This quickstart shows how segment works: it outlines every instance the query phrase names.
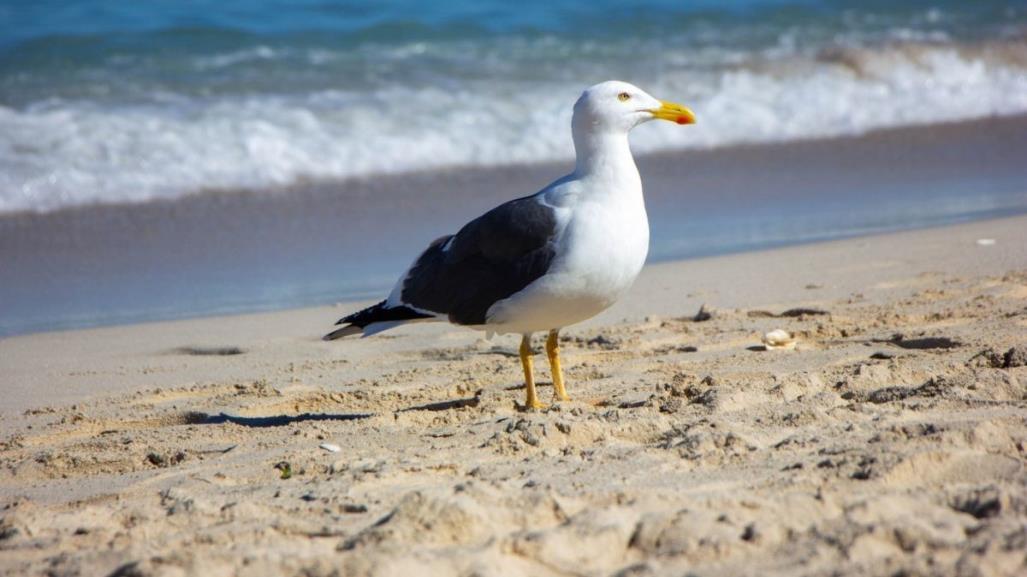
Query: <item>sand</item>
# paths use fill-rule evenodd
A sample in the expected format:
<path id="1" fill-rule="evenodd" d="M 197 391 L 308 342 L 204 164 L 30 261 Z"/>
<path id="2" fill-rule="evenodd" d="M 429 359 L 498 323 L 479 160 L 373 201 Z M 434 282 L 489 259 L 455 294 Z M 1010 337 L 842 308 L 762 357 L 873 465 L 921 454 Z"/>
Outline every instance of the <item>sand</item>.
<path id="1" fill-rule="evenodd" d="M 271 313 L 42 334 L 0 340 L 0 572 L 13 575 L 748 575 L 1011 575 L 1027 573 L 1027 217 L 1017 218 L 651 266 L 625 301 L 591 322 L 565 330 L 562 347 L 571 400 L 540 412 L 523 412 L 515 336 L 486 341 L 477 333 L 442 325 L 409 327 L 369 339 L 324 343 L 317 338 L 355 304 Z M 760 336 L 779 328 L 796 338 L 794 349 L 764 350 Z M 545 361 L 538 359 L 543 401 L 551 397 Z M 703 303 L 712 316 L 699 322 L 693 317 Z"/>

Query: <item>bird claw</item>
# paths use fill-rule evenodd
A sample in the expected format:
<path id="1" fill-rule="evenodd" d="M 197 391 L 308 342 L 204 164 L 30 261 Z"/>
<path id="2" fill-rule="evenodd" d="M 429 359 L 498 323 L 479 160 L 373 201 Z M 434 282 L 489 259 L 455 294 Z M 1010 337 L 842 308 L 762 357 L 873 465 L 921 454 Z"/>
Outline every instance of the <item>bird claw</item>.
<path id="1" fill-rule="evenodd" d="M 522 411 L 542 410 L 548 407 L 536 399 L 526 401 L 521 407 Z"/>

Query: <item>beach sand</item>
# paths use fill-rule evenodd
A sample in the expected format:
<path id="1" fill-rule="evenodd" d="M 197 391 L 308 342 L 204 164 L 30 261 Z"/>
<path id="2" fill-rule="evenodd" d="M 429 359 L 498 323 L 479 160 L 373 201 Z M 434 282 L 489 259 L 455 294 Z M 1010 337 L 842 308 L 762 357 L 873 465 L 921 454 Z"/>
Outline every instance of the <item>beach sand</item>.
<path id="1" fill-rule="evenodd" d="M 650 266 L 625 301 L 591 322 L 563 331 L 564 364 L 572 400 L 532 414 L 519 411 L 521 374 L 512 335 L 487 341 L 478 333 L 442 325 L 406 327 L 377 337 L 324 343 L 318 337 L 360 303 L 281 312 L 30 335 L 0 340 L 0 572 L 12 575 L 633 575 L 1024 575 L 1027 569 L 1027 216 Z M 776 328 L 791 332 L 798 342 L 792 350 L 763 350 L 761 335 Z M 543 400 L 549 400 L 548 367 L 541 355 L 536 363 Z M 712 318 L 698 322 L 693 316 L 704 303 Z"/>

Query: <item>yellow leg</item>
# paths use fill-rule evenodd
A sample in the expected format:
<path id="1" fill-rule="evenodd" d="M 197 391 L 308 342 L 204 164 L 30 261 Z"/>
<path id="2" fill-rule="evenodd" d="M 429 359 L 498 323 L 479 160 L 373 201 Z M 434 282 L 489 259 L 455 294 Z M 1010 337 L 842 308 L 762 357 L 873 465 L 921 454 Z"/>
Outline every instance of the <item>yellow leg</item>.
<path id="1" fill-rule="evenodd" d="M 552 329 L 549 333 L 546 345 L 546 351 L 549 359 L 552 375 L 555 397 L 561 401 L 569 401 L 570 399 L 565 389 L 559 355 L 558 333 L 560 329 Z"/>
<path id="2" fill-rule="evenodd" d="M 531 334 L 523 335 L 520 347 L 520 357 L 524 371 L 526 392 L 525 409 L 542 409 L 544 406 L 538 399 L 533 377 L 533 362 L 531 346 Z"/>

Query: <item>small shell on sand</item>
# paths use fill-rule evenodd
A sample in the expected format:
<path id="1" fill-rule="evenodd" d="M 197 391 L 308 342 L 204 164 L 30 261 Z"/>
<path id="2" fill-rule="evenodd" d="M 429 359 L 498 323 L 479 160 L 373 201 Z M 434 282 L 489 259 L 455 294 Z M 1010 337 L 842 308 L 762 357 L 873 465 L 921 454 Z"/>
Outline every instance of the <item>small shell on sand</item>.
<path id="1" fill-rule="evenodd" d="M 341 451 L 341 447 L 337 445 L 330 443 L 325 443 L 319 444 L 319 448 L 331 452 L 336 453 Z"/>
<path id="2" fill-rule="evenodd" d="M 796 339 L 789 333 L 781 329 L 776 329 L 766 333 L 763 337 L 763 342 L 767 350 L 787 350 L 794 349 L 796 345 Z"/>

